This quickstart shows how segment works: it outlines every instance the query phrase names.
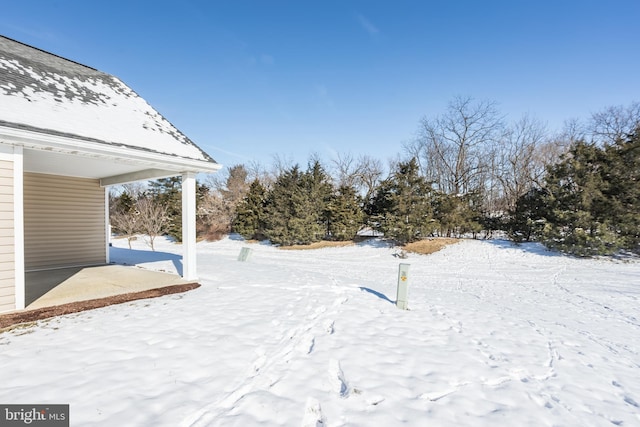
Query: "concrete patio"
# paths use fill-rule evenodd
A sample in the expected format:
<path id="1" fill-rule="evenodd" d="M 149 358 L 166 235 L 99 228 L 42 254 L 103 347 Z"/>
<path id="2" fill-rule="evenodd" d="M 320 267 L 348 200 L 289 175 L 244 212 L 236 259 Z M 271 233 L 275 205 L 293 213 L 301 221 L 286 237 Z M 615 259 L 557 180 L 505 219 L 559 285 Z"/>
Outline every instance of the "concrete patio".
<path id="1" fill-rule="evenodd" d="M 137 267 L 117 265 L 104 265 L 102 266 L 68 268 L 36 271 L 26 273 L 26 310 L 31 310 L 77 302 L 112 297 L 118 295 L 140 292 L 169 286 L 189 284 L 195 282 L 184 280 L 178 275 L 147 270 Z"/>

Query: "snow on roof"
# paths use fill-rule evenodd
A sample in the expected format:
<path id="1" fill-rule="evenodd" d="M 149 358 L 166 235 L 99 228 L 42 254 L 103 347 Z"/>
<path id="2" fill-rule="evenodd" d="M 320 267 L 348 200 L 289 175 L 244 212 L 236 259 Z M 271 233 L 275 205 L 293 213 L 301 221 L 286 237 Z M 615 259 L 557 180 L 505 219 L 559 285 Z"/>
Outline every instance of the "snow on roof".
<path id="1" fill-rule="evenodd" d="M 0 125 L 83 139 L 111 145 L 123 146 L 190 159 L 216 163 L 213 159 L 203 151 L 123 82 L 111 75 L 7 38 L 0 35 Z"/>

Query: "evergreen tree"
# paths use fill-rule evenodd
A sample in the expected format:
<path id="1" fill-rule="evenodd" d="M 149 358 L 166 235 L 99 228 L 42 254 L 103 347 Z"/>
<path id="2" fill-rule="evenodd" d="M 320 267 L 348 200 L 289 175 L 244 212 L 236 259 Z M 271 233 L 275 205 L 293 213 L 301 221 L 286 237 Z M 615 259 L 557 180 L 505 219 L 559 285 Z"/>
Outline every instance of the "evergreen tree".
<path id="1" fill-rule="evenodd" d="M 376 229 L 384 233 L 386 237 L 391 238 L 402 244 L 418 240 L 432 234 L 437 229 L 432 207 L 433 201 L 433 191 L 429 182 L 419 174 L 417 161 L 413 159 L 408 162 L 399 163 L 392 175 L 381 183 L 376 192 L 368 209 L 372 226 Z"/>
<path id="2" fill-rule="evenodd" d="M 359 198 L 354 188 L 346 185 L 343 185 L 338 188 L 336 195 L 331 200 L 328 207 L 329 217 L 329 232 L 330 238 L 339 241 L 352 240 L 363 225 L 364 215 Z"/>
<path id="3" fill-rule="evenodd" d="M 264 226 L 266 190 L 259 180 L 255 179 L 250 185 L 247 193 L 243 199 L 238 203 L 236 210 L 236 215 L 232 230 L 236 232 L 246 239 L 259 239 L 264 237 Z"/>
<path id="4" fill-rule="evenodd" d="M 605 147 L 605 156 L 607 164 L 607 171 L 605 176 L 606 186 L 603 191 L 608 201 L 607 210 L 611 219 L 614 223 L 616 231 L 620 237 L 622 247 L 640 253 L 640 127 L 625 140 L 619 140 L 614 144 Z"/>
<path id="5" fill-rule="evenodd" d="M 544 241 L 547 246 L 578 255 L 585 256 L 613 253 L 622 247 L 623 243 L 616 229 L 616 219 L 611 210 L 611 198 L 606 194 L 610 173 L 609 166 L 604 151 L 593 144 L 589 144 L 583 141 L 577 141 L 560 163 L 550 168 L 545 180 L 546 184 L 544 199 L 547 209 L 545 215 L 546 222 L 543 233 Z"/>
<path id="6" fill-rule="evenodd" d="M 526 193 L 518 198 L 515 206 L 513 210 L 509 212 L 506 228 L 510 238 L 517 243 L 534 240 L 538 238 L 542 235 L 546 210 L 546 206 L 544 202 L 544 190 L 537 188 L 532 188 Z"/>
<path id="7" fill-rule="evenodd" d="M 318 225 L 317 234 L 314 238 L 314 241 L 321 240 L 330 235 L 330 215 L 329 206 L 332 198 L 333 188 L 330 178 L 318 160 L 314 160 L 309 166 L 304 176 L 304 181 L 310 204 L 310 209 L 312 210 L 313 222 Z"/>
<path id="8" fill-rule="evenodd" d="M 247 182 L 248 172 L 243 164 L 232 166 L 229 170 L 228 175 L 223 186 L 219 190 L 226 203 L 235 208 L 235 207 L 246 194 L 250 183 Z"/>
<path id="9" fill-rule="evenodd" d="M 165 229 L 166 233 L 178 241 L 182 241 L 182 207 L 181 176 L 173 176 L 175 177 L 164 178 L 149 182 L 149 194 L 153 202 L 162 206 L 168 219 L 168 223 Z"/>
<path id="10" fill-rule="evenodd" d="M 133 211 L 135 207 L 135 200 L 132 196 L 128 191 L 124 190 L 117 196 L 110 195 L 110 209 L 113 211 L 123 212 L 128 213 Z"/>
<path id="11" fill-rule="evenodd" d="M 434 216 L 438 223 L 440 234 L 449 237 L 454 236 L 458 237 L 467 233 L 473 233 L 474 235 L 482 230 L 482 226 L 480 222 L 482 216 L 479 210 L 481 205 L 475 193 L 469 193 L 464 195 L 458 194 L 444 194 L 440 193 L 435 197 L 434 208 Z"/>
<path id="12" fill-rule="evenodd" d="M 265 236 L 274 243 L 282 245 L 307 244 L 320 240 L 323 235 L 323 229 L 318 220 L 319 216 L 315 204 L 311 199 L 309 191 L 312 185 L 308 174 L 302 173 L 297 165 L 283 172 L 276 180 L 267 198 L 265 213 Z"/>

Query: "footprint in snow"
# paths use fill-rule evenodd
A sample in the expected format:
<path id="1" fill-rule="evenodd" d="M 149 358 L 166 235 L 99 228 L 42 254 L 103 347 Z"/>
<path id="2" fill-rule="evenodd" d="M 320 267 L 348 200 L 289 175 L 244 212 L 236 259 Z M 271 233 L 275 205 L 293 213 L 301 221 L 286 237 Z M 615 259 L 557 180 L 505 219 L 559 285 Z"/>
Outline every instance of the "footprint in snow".
<path id="1" fill-rule="evenodd" d="M 386 399 L 382 396 L 378 395 L 367 398 L 366 401 L 367 405 L 372 406 L 376 406 L 385 400 Z"/>
<path id="2" fill-rule="evenodd" d="M 253 366 L 253 371 L 256 372 L 260 371 L 260 369 L 262 369 L 266 363 L 267 359 L 266 355 L 266 351 L 264 348 L 260 347 L 255 350 L 256 355 L 258 356 L 256 360 L 254 361 Z"/>
<path id="3" fill-rule="evenodd" d="M 329 380 L 331 391 L 338 393 L 340 397 L 348 397 L 349 393 L 349 388 L 344 376 L 341 366 L 339 361 L 335 359 L 331 359 L 328 373 L 329 375 Z"/>
<path id="4" fill-rule="evenodd" d="M 446 389 L 429 392 L 424 393 L 418 397 L 422 399 L 430 401 L 435 402 L 458 391 L 458 389 L 456 388 L 448 388 L 450 389 Z"/>
<path id="5" fill-rule="evenodd" d="M 625 395 L 624 398 L 624 402 L 626 402 L 628 404 L 637 408 L 640 407 L 640 406 L 631 396 Z"/>
<path id="6" fill-rule="evenodd" d="M 310 319 L 313 320 L 319 317 L 319 315 L 327 311 L 327 310 L 326 306 L 321 306 L 317 308 L 316 307 L 316 310 L 311 314 Z"/>
<path id="7" fill-rule="evenodd" d="M 499 378 L 495 378 L 489 379 L 484 381 L 484 384 L 491 387 L 498 387 L 506 383 L 511 381 L 511 377 L 497 377 Z M 521 379 L 521 381 L 526 382 L 528 382 L 528 379 Z"/>
<path id="8" fill-rule="evenodd" d="M 336 299 L 333 304 L 334 306 L 338 306 L 346 303 L 349 299 L 347 296 L 343 296 L 343 297 Z"/>
<path id="9" fill-rule="evenodd" d="M 325 427 L 325 422 L 320 405 L 319 401 L 315 398 L 309 397 L 306 402 L 305 411 L 301 427 Z"/>
<path id="10" fill-rule="evenodd" d="M 460 382 L 458 383 L 450 383 L 450 387 L 442 389 L 424 393 L 419 396 L 419 398 L 430 401 L 434 402 L 459 391 L 470 383 L 466 382 Z"/>
<path id="11" fill-rule="evenodd" d="M 300 342 L 297 347 L 297 350 L 301 353 L 308 354 L 312 353 L 315 345 L 315 336 L 310 333 L 306 333 L 302 338 Z"/>
<path id="12" fill-rule="evenodd" d="M 328 319 L 324 322 L 323 326 L 328 335 L 332 335 L 334 332 L 335 331 L 334 326 L 334 320 L 330 319 Z"/>

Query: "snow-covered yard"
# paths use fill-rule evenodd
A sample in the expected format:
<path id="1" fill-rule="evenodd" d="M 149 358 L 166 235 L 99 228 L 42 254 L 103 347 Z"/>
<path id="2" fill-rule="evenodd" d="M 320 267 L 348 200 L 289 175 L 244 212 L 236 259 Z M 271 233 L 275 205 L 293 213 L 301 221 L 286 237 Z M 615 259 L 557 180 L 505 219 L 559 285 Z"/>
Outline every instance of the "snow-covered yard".
<path id="1" fill-rule="evenodd" d="M 40 322 L 38 326 L 0 334 L 0 403 L 70 403 L 72 426 L 444 426 L 640 426 L 640 261 L 574 259 L 547 252 L 537 245 L 514 246 L 504 241 L 465 241 L 428 256 L 412 255 L 405 262 L 410 263 L 409 312 L 394 306 L 399 259 L 392 257 L 394 250 L 374 241 L 357 246 L 306 251 L 282 251 L 266 245 L 227 239 L 219 242 L 198 244 L 198 259 L 202 288 L 187 293 L 123 304 Z M 126 240 L 114 240 L 112 261 L 134 261 L 145 268 L 176 271 L 172 255 L 182 248 L 166 241 L 157 242 L 158 253 L 150 253 L 141 241 L 135 242 L 139 251 L 128 251 Z M 254 249 L 249 263 L 235 260 L 243 246 Z"/>

